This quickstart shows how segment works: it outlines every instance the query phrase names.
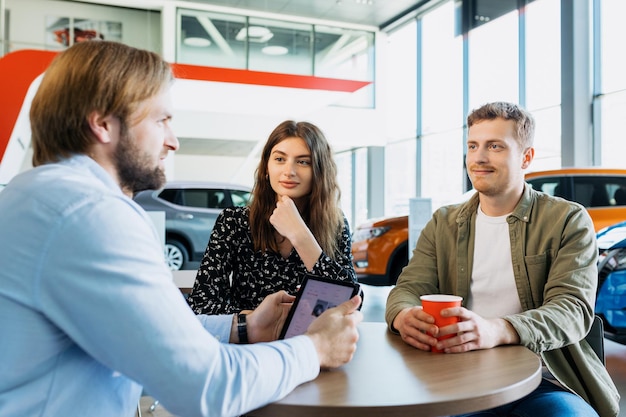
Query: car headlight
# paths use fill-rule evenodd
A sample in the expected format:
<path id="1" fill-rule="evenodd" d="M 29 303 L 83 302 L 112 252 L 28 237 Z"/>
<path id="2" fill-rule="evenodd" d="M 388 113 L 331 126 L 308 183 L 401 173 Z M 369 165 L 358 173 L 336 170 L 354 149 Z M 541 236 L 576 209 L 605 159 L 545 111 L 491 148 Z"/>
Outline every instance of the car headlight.
<path id="1" fill-rule="evenodd" d="M 385 226 L 381 227 L 365 228 L 359 229 L 353 234 L 352 242 L 357 242 L 372 239 L 381 236 L 391 229 L 389 226 Z"/>

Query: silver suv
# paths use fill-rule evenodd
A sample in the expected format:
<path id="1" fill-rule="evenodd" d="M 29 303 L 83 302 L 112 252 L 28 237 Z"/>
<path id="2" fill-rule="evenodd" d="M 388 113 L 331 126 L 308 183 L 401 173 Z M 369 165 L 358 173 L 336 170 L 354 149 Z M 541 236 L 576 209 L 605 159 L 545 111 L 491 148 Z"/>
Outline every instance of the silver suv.
<path id="1" fill-rule="evenodd" d="M 165 256 L 168 266 L 173 270 L 185 269 L 187 263 L 200 261 L 203 255 L 216 219 L 219 213 L 226 207 L 247 205 L 250 198 L 251 189 L 247 186 L 212 182 L 169 182 L 163 189 L 142 191 L 135 195 L 134 200 L 147 211 L 165 211 Z"/>

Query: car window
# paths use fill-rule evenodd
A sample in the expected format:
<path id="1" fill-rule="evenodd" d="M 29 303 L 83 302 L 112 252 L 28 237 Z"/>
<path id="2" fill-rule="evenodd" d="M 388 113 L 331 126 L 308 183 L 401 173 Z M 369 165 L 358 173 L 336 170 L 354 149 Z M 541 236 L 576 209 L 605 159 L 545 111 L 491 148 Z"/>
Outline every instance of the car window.
<path id="1" fill-rule="evenodd" d="M 190 207 L 203 208 L 223 208 L 226 203 L 226 192 L 222 189 L 164 189 L 159 195 L 159 197 L 174 204 Z"/>
<path id="2" fill-rule="evenodd" d="M 582 204 L 586 207 L 603 207 L 621 205 L 626 205 L 626 177 L 608 176 L 574 176 L 574 199 Z"/>
<path id="3" fill-rule="evenodd" d="M 579 203 L 586 207 L 601 207 L 626 206 L 626 177 L 615 176 L 581 175 L 571 176 L 551 177 L 532 179 L 527 181 L 533 188 L 551 195 L 562 197 Z"/>
<path id="4" fill-rule="evenodd" d="M 242 190 L 230 190 L 219 188 L 215 189 L 193 188 L 184 189 L 168 188 L 159 193 L 159 198 L 163 199 L 173 204 L 190 207 L 219 209 L 231 206 L 243 207 L 247 205 L 250 199 L 251 192 Z"/>
<path id="5" fill-rule="evenodd" d="M 182 193 L 181 190 L 177 189 L 165 189 L 159 194 L 159 198 L 163 199 L 171 203 L 179 205 L 183 205 L 182 197 Z"/>
<path id="6" fill-rule="evenodd" d="M 231 197 L 233 206 L 240 207 L 246 206 L 249 202 L 251 193 L 246 191 L 238 190 L 231 190 Z"/>
<path id="7" fill-rule="evenodd" d="M 565 184 L 562 184 L 560 178 L 551 177 L 549 178 L 544 178 L 528 180 L 528 183 L 536 190 L 541 191 L 550 195 L 555 196 L 566 198 Z"/>
<path id="8" fill-rule="evenodd" d="M 221 189 L 217 190 L 207 190 L 208 194 L 208 203 L 207 208 L 224 208 L 227 203 L 226 195 L 226 191 Z"/>
<path id="9" fill-rule="evenodd" d="M 190 207 L 205 208 L 221 208 L 225 198 L 225 191 L 222 189 L 184 189 L 183 192 L 183 205 Z"/>
<path id="10" fill-rule="evenodd" d="M 546 177 L 542 178 L 532 179 L 527 181 L 534 189 L 541 191 L 550 195 L 572 200 L 571 199 L 570 183 L 567 177 Z"/>

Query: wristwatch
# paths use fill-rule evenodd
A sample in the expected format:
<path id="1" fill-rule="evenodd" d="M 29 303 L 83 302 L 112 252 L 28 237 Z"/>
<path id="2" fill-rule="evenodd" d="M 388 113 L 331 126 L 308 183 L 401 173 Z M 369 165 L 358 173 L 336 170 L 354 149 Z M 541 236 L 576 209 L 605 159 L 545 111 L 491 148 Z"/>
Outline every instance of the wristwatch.
<path id="1" fill-rule="evenodd" d="M 238 315 L 237 332 L 238 330 L 239 343 L 241 344 L 245 344 L 249 343 L 248 340 L 247 329 L 246 314 L 242 313 L 239 313 Z"/>

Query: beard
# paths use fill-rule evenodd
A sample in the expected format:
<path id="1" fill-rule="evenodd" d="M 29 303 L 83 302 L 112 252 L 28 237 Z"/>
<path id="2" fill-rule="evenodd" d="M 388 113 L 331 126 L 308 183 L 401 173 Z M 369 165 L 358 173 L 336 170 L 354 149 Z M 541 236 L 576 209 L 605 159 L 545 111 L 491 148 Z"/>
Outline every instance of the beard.
<path id="1" fill-rule="evenodd" d="M 165 184 L 166 180 L 165 174 L 163 170 L 160 166 L 154 166 L 152 156 L 146 153 L 142 153 L 140 149 L 136 146 L 134 136 L 130 134 L 126 126 L 122 126 L 120 134 L 120 140 L 114 154 L 114 162 L 118 173 L 120 184 L 123 190 L 130 192 L 134 195 L 137 192 L 150 189 L 159 189 Z"/>

